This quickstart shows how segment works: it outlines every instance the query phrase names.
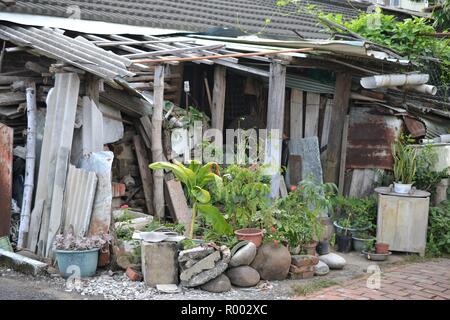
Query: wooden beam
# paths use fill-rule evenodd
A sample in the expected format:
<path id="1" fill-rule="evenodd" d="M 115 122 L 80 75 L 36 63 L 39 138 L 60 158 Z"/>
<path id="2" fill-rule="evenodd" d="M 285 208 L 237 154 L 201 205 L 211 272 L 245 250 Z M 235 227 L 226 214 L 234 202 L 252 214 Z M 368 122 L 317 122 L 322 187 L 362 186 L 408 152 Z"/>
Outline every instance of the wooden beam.
<path id="1" fill-rule="evenodd" d="M 303 91 L 296 89 L 291 89 L 290 112 L 290 138 L 292 139 L 299 138 L 303 138 Z"/>
<path id="2" fill-rule="evenodd" d="M 339 191 L 339 195 L 343 195 L 345 178 L 345 172 L 347 148 L 348 129 L 349 123 L 349 115 L 346 115 L 344 125 L 342 137 L 341 150 L 340 165 L 339 176 L 338 187 Z"/>
<path id="3" fill-rule="evenodd" d="M 225 97 L 226 95 L 226 68 L 222 66 L 216 65 L 214 71 L 214 82 L 212 102 L 211 110 L 212 118 L 212 127 L 223 131 L 224 119 Z"/>
<path id="4" fill-rule="evenodd" d="M 320 96 L 320 94 L 309 92 L 308 91 L 306 96 L 305 117 L 305 137 L 318 136 L 319 120 Z"/>
<path id="5" fill-rule="evenodd" d="M 152 130 L 151 137 L 152 161 L 155 162 L 163 161 L 162 123 L 163 119 L 164 93 L 164 75 L 165 65 L 158 65 L 155 67 L 154 94 L 153 96 L 154 100 L 154 105 L 152 117 Z M 154 194 L 154 200 L 155 216 L 163 220 L 165 211 L 164 202 L 164 170 L 153 170 Z"/>
<path id="6" fill-rule="evenodd" d="M 332 125 L 330 126 L 328 138 L 328 145 L 326 155 L 324 173 L 324 181 L 338 183 L 339 166 L 341 151 L 341 147 L 344 124 L 346 115 L 348 113 L 351 89 L 351 83 L 352 75 L 348 73 L 338 73 L 336 77 L 335 93 L 334 96 L 332 109 L 331 113 Z"/>
<path id="7" fill-rule="evenodd" d="M 136 154 L 138 162 L 139 170 L 141 178 L 146 205 L 148 213 L 152 215 L 154 214 L 153 201 L 153 183 L 152 174 L 148 166 L 150 163 L 144 146 L 143 139 L 138 135 L 133 136 L 133 141 Z"/>
<path id="8" fill-rule="evenodd" d="M 286 66 L 276 60 L 270 64 L 269 91 L 267 115 L 267 135 L 265 161 L 266 164 L 270 164 L 272 178 L 271 183 L 271 194 L 272 198 L 278 197 L 279 193 L 281 176 L 279 172 L 281 165 L 282 141 L 284 118 L 285 87 L 286 77 Z"/>

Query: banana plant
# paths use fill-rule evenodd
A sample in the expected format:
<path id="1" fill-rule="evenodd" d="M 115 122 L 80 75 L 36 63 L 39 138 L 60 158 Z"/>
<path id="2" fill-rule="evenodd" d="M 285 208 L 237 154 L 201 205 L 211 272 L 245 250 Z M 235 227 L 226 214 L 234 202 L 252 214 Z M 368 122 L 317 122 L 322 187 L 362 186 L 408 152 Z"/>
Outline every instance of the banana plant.
<path id="1" fill-rule="evenodd" d="M 181 183 L 185 186 L 188 200 L 192 206 L 192 214 L 189 233 L 189 239 L 193 237 L 194 226 L 198 213 L 204 218 L 207 224 L 211 226 L 215 232 L 226 235 L 232 233 L 232 229 L 221 213 L 215 206 L 211 204 L 211 197 L 210 192 L 206 189 L 209 183 L 215 183 L 219 191 L 222 187 L 222 178 L 212 170 L 219 173 L 219 168 L 218 164 L 214 162 L 210 162 L 203 165 L 199 162 L 194 160 L 190 162 L 188 167 L 174 159 L 174 162 L 156 162 L 149 165 L 149 169 L 156 170 L 163 169 L 171 171 Z"/>

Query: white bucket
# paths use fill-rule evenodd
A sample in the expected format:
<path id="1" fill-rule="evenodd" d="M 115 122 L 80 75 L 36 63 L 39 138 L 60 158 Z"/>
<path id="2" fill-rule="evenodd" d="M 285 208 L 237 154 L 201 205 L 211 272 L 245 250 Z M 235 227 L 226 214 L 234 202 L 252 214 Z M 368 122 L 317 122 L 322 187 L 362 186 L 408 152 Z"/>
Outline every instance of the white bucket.
<path id="1" fill-rule="evenodd" d="M 394 190 L 396 193 L 407 194 L 411 191 L 412 185 L 413 184 L 406 184 L 398 183 L 394 182 Z"/>

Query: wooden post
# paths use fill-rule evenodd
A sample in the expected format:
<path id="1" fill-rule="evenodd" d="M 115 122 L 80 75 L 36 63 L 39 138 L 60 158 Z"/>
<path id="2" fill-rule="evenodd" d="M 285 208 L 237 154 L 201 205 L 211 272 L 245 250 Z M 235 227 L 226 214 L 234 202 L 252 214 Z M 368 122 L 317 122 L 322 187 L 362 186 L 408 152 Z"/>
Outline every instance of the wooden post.
<path id="1" fill-rule="evenodd" d="M 86 96 L 88 96 L 95 103 L 98 108 L 99 104 L 99 100 L 100 90 L 99 91 L 100 85 L 100 78 L 94 75 L 88 73 L 85 75 L 85 79 L 86 83 L 85 82 L 86 90 Z"/>
<path id="2" fill-rule="evenodd" d="M 226 91 L 226 68 L 216 64 L 214 72 L 214 82 L 212 104 L 211 112 L 212 116 L 212 127 L 223 131 L 224 119 L 225 97 Z"/>
<path id="3" fill-rule="evenodd" d="M 270 168 L 272 177 L 271 186 L 271 194 L 272 198 L 276 198 L 279 194 L 281 174 L 280 176 L 282 145 L 282 139 L 284 119 L 285 88 L 286 74 L 286 66 L 278 61 L 273 61 L 270 66 L 269 88 L 269 92 L 267 114 L 267 139 L 266 146 L 265 163 L 270 164 Z"/>
<path id="4" fill-rule="evenodd" d="M 138 162 L 139 168 L 143 189 L 145 200 L 146 205 L 148 214 L 153 215 L 152 195 L 153 189 L 153 181 L 151 172 L 148 167 L 150 162 L 148 159 L 147 153 L 144 147 L 143 139 L 138 135 L 133 136 L 133 141 Z"/>
<path id="5" fill-rule="evenodd" d="M 290 138 L 293 139 L 299 138 L 303 138 L 303 91 L 296 89 L 291 89 L 290 112 Z"/>
<path id="6" fill-rule="evenodd" d="M 155 162 L 163 161 L 162 123 L 163 119 L 164 91 L 164 75 L 165 65 L 156 65 L 154 75 L 154 104 L 152 118 L 151 151 L 152 149 L 152 161 Z M 162 219 L 164 218 L 164 170 L 153 170 L 154 196 L 154 201 L 155 217 Z"/>
<path id="7" fill-rule="evenodd" d="M 36 87 L 34 83 L 30 83 L 26 89 L 27 111 L 27 120 L 28 124 L 27 129 L 26 160 L 26 165 L 23 198 L 21 210 L 19 233 L 17 246 L 20 248 L 26 247 L 30 221 L 31 207 L 33 198 L 34 180 L 36 153 L 35 151 L 36 147 L 36 118 L 37 114 L 36 99 Z"/>
<path id="8" fill-rule="evenodd" d="M 338 183 L 339 167 L 339 161 L 341 154 L 341 147 L 345 118 L 348 112 L 349 106 L 349 101 L 351 89 L 351 82 L 352 76 L 348 73 L 337 73 L 336 80 L 335 91 L 331 113 L 332 124 L 329 129 L 328 141 L 326 155 L 324 174 L 324 181 L 329 182 Z"/>
<path id="9" fill-rule="evenodd" d="M 339 176 L 338 187 L 339 191 L 339 195 L 343 195 L 345 178 L 346 153 L 347 149 L 348 130 L 349 122 L 349 115 L 346 115 L 344 125 L 342 138 L 341 149 L 340 165 Z"/>

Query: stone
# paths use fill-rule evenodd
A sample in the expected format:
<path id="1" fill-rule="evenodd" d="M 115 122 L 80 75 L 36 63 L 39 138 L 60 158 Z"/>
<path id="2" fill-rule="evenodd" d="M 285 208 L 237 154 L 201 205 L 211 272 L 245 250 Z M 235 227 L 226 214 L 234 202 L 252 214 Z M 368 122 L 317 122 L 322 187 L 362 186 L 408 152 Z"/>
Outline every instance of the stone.
<path id="1" fill-rule="evenodd" d="M 305 266 L 298 267 L 294 265 L 291 265 L 289 271 L 289 272 L 293 273 L 297 273 L 310 272 L 315 270 L 313 265 Z"/>
<path id="2" fill-rule="evenodd" d="M 315 265 L 319 262 L 319 258 L 315 256 L 309 255 L 294 255 L 292 256 L 291 257 L 291 264 L 298 267 L 305 266 L 311 266 Z"/>
<path id="3" fill-rule="evenodd" d="M 210 247 L 204 247 L 200 246 L 194 248 L 180 251 L 179 255 L 178 256 L 178 261 L 180 262 L 184 262 L 190 260 L 199 260 L 204 258 L 214 252 L 214 248 Z"/>
<path id="4" fill-rule="evenodd" d="M 215 267 L 215 262 L 217 262 L 221 257 L 220 251 L 216 251 L 202 259 L 196 263 L 191 267 L 183 271 L 180 275 L 180 280 L 183 281 L 189 281 L 193 276 L 198 274 L 203 271 L 211 269 Z"/>
<path id="5" fill-rule="evenodd" d="M 231 284 L 241 287 L 251 287 L 257 285 L 260 280 L 260 276 L 258 272 L 254 269 L 248 266 L 238 266 L 240 267 L 235 267 L 228 270 L 226 274 L 230 280 Z"/>
<path id="6" fill-rule="evenodd" d="M 247 265 L 247 266 L 251 264 L 255 257 L 257 252 L 257 248 L 255 244 L 252 242 L 247 242 L 244 246 L 240 247 L 232 256 L 229 264 L 233 267 Z"/>
<path id="7" fill-rule="evenodd" d="M 45 274 L 48 266 L 47 264 L 27 257 L 25 257 L 16 253 L 0 249 L 0 266 L 10 268 L 16 271 L 28 274 L 35 276 L 38 275 Z"/>
<path id="8" fill-rule="evenodd" d="M 181 292 L 180 288 L 177 285 L 173 284 L 157 284 L 156 287 L 157 291 L 163 293 L 168 293 L 170 294 L 177 293 Z"/>
<path id="9" fill-rule="evenodd" d="M 213 279 L 201 286 L 202 290 L 214 293 L 219 293 L 226 292 L 230 290 L 231 290 L 231 284 L 230 280 L 226 275 L 222 274 L 217 277 Z"/>
<path id="10" fill-rule="evenodd" d="M 225 246 L 221 246 L 220 251 L 222 254 L 222 259 L 217 262 L 216 263 L 214 268 L 200 272 L 200 273 L 194 276 L 188 281 L 182 281 L 181 284 L 186 287 L 196 287 L 202 285 L 215 278 L 222 274 L 228 267 L 229 262 L 231 258 L 231 253 L 230 249 Z"/>
<path id="11" fill-rule="evenodd" d="M 141 248 L 142 270 L 145 283 L 153 288 L 158 284 L 178 284 L 178 266 L 177 259 L 178 255 L 177 244 L 172 242 L 150 243 L 142 242 Z"/>
<path id="12" fill-rule="evenodd" d="M 322 276 L 328 274 L 330 270 L 328 266 L 328 265 L 321 261 L 320 260 L 318 264 L 314 266 L 315 271 L 315 275 Z"/>
<path id="13" fill-rule="evenodd" d="M 346 260 L 342 257 L 334 253 L 330 253 L 328 254 L 319 256 L 319 260 L 325 263 L 331 269 L 341 269 L 345 266 L 346 262 Z"/>
<path id="14" fill-rule="evenodd" d="M 250 266 L 258 271 L 262 279 L 267 280 L 282 280 L 286 278 L 288 274 L 291 263 L 291 256 L 288 249 L 284 246 L 275 246 L 271 244 L 265 244 L 259 247 L 256 257 Z"/>

